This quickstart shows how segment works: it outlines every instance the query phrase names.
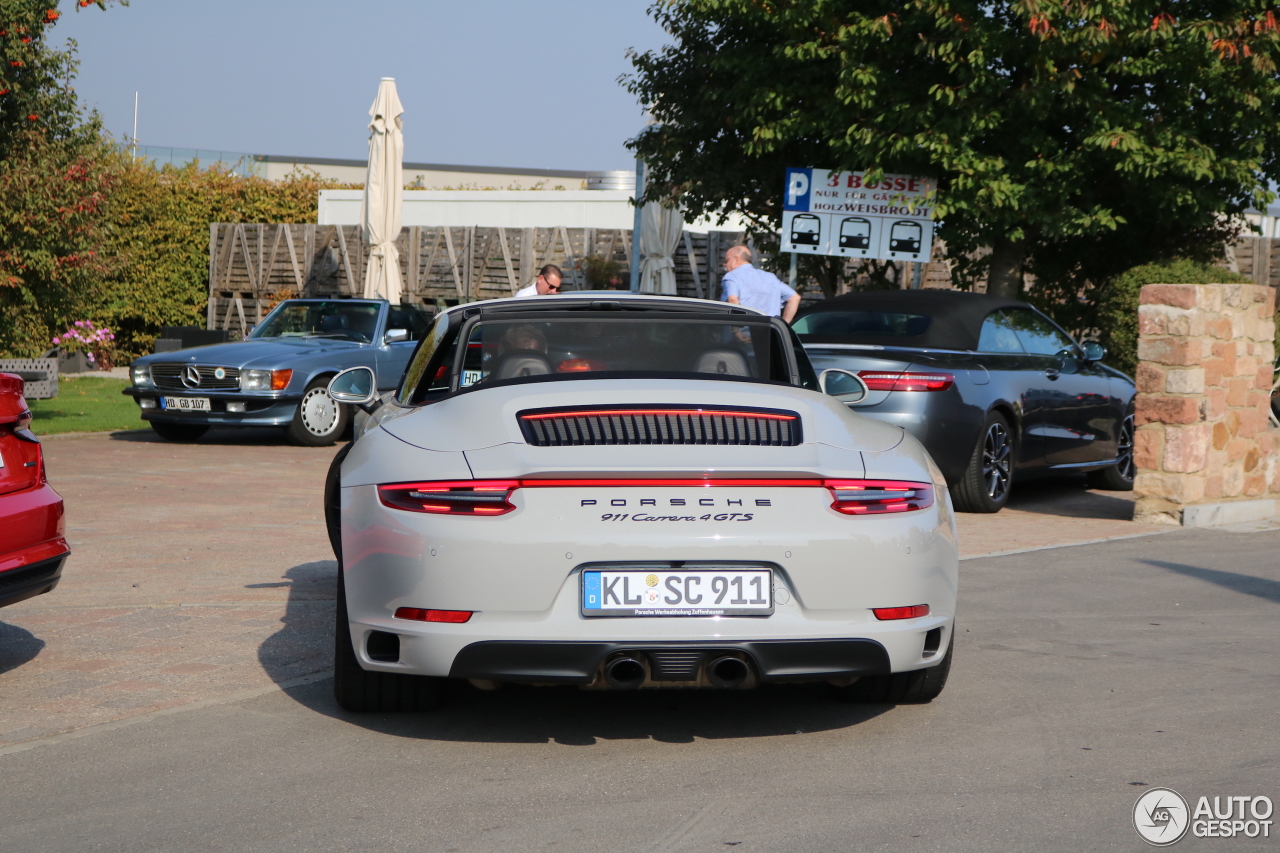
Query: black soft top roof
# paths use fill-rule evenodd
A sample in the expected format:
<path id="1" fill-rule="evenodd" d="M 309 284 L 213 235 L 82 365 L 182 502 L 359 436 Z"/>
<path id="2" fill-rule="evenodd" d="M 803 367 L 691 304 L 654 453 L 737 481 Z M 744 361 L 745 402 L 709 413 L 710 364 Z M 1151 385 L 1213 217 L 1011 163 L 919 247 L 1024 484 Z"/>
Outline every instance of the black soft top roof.
<path id="1" fill-rule="evenodd" d="M 982 322 L 991 312 L 1001 308 L 1030 306 L 1025 302 L 990 295 L 950 290 L 900 290 L 859 292 L 825 300 L 800 312 L 800 316 L 828 312 L 851 311 L 877 311 L 926 315 L 932 319 L 924 333 L 914 336 L 844 335 L 800 335 L 804 343 L 859 343 L 916 348 L 973 350 L 977 348 Z"/>

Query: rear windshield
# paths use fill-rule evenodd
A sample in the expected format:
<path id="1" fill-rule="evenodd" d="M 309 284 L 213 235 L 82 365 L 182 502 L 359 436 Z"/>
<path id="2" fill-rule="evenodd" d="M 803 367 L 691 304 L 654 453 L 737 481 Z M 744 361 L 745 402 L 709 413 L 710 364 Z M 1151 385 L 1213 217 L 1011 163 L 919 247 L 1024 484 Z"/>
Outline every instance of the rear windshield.
<path id="1" fill-rule="evenodd" d="M 250 334 L 249 338 L 306 337 L 330 337 L 365 343 L 373 342 L 380 305 L 369 303 L 355 303 L 347 301 L 297 301 L 289 300 L 282 303 Z"/>
<path id="2" fill-rule="evenodd" d="M 678 319 L 658 314 L 647 316 L 586 316 L 483 319 L 469 329 L 464 355 L 459 360 L 457 340 L 439 349 L 416 377 L 418 387 L 411 394 L 411 402 L 421 402 L 451 391 L 503 384 L 571 379 L 652 377 L 790 382 L 789 368 L 780 334 L 769 323 L 694 318 Z M 410 365 L 409 374 L 414 375 L 416 365 Z"/>
<path id="3" fill-rule="evenodd" d="M 868 310 L 850 310 L 846 311 L 821 311 L 806 315 L 795 321 L 793 328 L 803 342 L 832 342 L 839 339 L 880 338 L 899 338 L 918 337 L 927 331 L 931 323 L 931 317 L 922 314 Z"/>

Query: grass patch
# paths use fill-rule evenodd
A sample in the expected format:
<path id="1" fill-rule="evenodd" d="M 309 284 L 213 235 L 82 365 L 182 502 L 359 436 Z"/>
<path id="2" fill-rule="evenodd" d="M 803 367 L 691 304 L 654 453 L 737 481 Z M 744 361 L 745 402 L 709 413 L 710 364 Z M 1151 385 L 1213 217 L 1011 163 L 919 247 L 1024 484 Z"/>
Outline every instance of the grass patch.
<path id="1" fill-rule="evenodd" d="M 131 397 L 125 396 L 120 392 L 129 384 L 128 380 L 105 377 L 60 377 L 58 397 L 47 400 L 27 400 L 33 414 L 32 431 L 39 436 L 71 432 L 99 432 L 143 428 L 147 424 L 141 419 L 139 408 Z"/>

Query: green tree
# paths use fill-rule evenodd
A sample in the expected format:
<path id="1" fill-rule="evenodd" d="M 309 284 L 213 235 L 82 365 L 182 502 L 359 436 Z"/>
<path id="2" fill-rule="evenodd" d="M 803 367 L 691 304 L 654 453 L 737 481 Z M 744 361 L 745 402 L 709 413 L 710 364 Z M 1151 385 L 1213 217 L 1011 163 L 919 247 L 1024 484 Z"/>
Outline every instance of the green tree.
<path id="1" fill-rule="evenodd" d="M 101 278 L 110 268 L 100 250 L 107 231 L 106 212 L 119 161 L 95 116 L 82 114 L 71 85 L 76 71 L 73 43 L 61 51 L 48 45 L 49 31 L 60 16 L 55 3 L 47 0 L 0 0 L 0 195 L 0 353 L 26 356 L 38 354 L 93 302 Z"/>
<path id="2" fill-rule="evenodd" d="M 111 233 L 102 249 L 111 268 L 102 281 L 92 316 L 117 331 L 117 347 L 125 358 L 146 353 L 164 325 L 204 325 L 208 295 L 209 227 L 213 222 L 315 222 L 320 189 L 336 188 L 341 185 L 305 172 L 295 172 L 279 182 L 240 174 L 219 166 L 202 170 L 198 161 L 182 167 L 160 166 L 126 157 L 112 196 Z"/>
<path id="3" fill-rule="evenodd" d="M 677 198 L 695 215 L 737 211 L 769 231 L 779 226 L 782 171 L 789 165 L 925 175 L 938 179 L 938 230 L 963 281 L 989 274 L 988 292 L 1017 296 L 1025 272 L 1036 275 L 1041 298 L 1068 305 L 1091 283 L 1105 282 L 1129 267 L 1176 256 L 1209 259 L 1233 230 L 1226 216 L 1271 198 L 1263 188 L 1280 177 L 1277 159 L 1280 23 L 1271 3 L 1254 0 L 687 0 L 656 3 L 650 10 L 674 40 L 666 49 L 631 56 L 635 71 L 622 82 L 650 108 L 656 122 L 629 144 L 647 164 L 648 198 Z"/>

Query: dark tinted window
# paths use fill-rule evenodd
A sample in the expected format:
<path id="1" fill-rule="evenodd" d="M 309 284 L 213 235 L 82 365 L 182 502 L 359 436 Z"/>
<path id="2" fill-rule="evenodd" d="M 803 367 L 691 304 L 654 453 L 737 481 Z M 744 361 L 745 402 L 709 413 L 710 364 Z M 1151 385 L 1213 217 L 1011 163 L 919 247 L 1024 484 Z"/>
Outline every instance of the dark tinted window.
<path id="1" fill-rule="evenodd" d="M 1024 351 L 1017 335 L 1012 328 L 1009 318 L 1001 311 L 995 311 L 984 320 L 981 330 L 978 350 L 982 352 L 1001 353 L 1023 353 Z"/>
<path id="2" fill-rule="evenodd" d="M 484 319 L 472 331 L 463 363 L 462 387 L 498 381 L 534 380 L 538 377 L 561 375 L 589 378 L 592 374 L 651 373 L 692 378 L 733 377 L 788 381 L 784 361 L 777 358 L 777 333 L 767 325 L 742 326 L 718 320 L 672 320 L 659 317 L 633 318 L 584 317 L 541 320 Z M 781 368 L 781 377 L 774 375 Z"/>
<path id="3" fill-rule="evenodd" d="M 925 334 L 931 323 L 931 317 L 922 314 L 866 310 L 865 311 L 821 311 L 806 315 L 795 321 L 793 328 L 803 341 L 816 338 L 901 337 L 915 337 Z"/>
<path id="4" fill-rule="evenodd" d="M 390 308 L 387 323 L 387 330 L 404 329 L 410 332 L 409 339 L 414 341 L 421 340 L 426 334 L 431 324 L 431 316 L 416 306 L 403 305 Z"/>
<path id="5" fill-rule="evenodd" d="M 1045 316 L 1033 310 L 1024 308 L 1011 308 L 1004 311 L 1011 327 L 1017 335 L 1023 347 L 1028 353 L 1044 355 L 1075 355 L 1076 347 L 1072 340 Z"/>

